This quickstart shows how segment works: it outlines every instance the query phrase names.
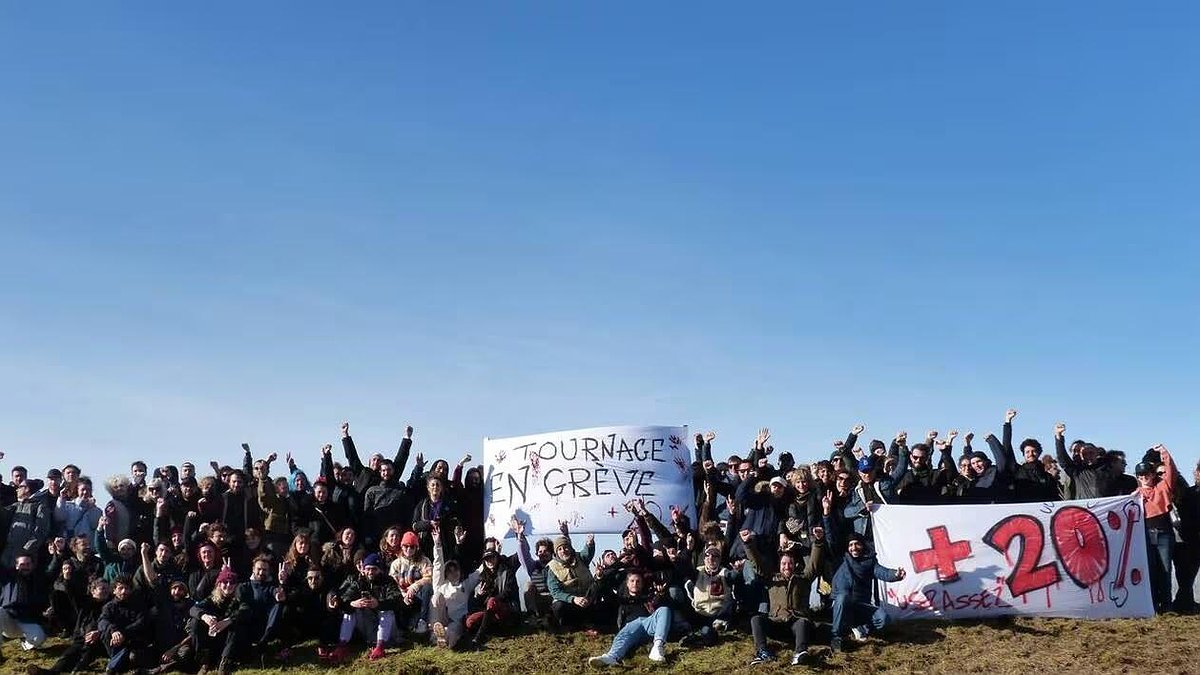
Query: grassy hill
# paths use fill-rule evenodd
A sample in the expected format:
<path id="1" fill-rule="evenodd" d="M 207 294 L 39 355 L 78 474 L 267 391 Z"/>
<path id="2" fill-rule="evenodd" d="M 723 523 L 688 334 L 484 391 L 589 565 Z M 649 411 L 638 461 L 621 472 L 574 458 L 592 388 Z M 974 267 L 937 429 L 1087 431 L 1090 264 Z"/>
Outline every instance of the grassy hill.
<path id="1" fill-rule="evenodd" d="M 749 636 L 731 632 L 717 647 L 684 651 L 671 646 L 667 664 L 658 667 L 646 658 L 646 646 L 638 650 L 625 672 L 650 673 L 766 673 L 812 670 L 902 673 L 1173 673 L 1200 672 L 1200 616 L 1166 616 L 1153 619 L 1090 621 L 1039 618 L 981 622 L 912 622 L 889 627 L 885 640 L 872 639 L 844 654 L 832 655 L 827 647 L 815 648 L 815 658 L 809 668 L 789 668 L 785 659 L 791 652 L 781 643 L 772 643 L 780 658 L 775 664 L 748 666 L 753 649 Z M 372 663 L 365 659 L 365 651 L 357 650 L 353 659 L 335 670 L 317 660 L 312 646 L 296 649 L 286 669 L 269 662 L 267 668 L 245 667 L 237 671 L 253 675 L 284 672 L 332 672 L 350 675 L 380 675 L 384 673 L 518 673 L 537 672 L 574 673 L 587 671 L 586 657 L 605 652 L 609 644 L 609 637 L 589 638 L 582 634 L 560 636 L 532 633 L 493 639 L 484 652 L 451 653 L 426 647 L 392 650 L 386 659 Z M 48 666 L 65 645 L 55 640 L 33 660 L 10 640 L 3 651 L 8 660 L 2 667 L 4 674 L 21 673 L 29 662 Z"/>

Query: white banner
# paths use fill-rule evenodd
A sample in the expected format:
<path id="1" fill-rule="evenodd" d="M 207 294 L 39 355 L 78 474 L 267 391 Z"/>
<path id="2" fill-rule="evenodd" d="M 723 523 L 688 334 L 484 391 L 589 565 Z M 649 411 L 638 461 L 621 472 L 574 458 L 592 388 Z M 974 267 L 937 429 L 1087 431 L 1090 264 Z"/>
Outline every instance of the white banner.
<path id="1" fill-rule="evenodd" d="M 873 535 L 879 562 L 888 567 L 904 567 L 909 573 L 903 581 L 884 585 L 888 614 L 900 619 L 923 618 L 972 618 L 1019 614 L 1084 618 L 1153 617 L 1143 508 L 1140 496 L 1124 496 L 1097 500 L 1042 503 L 947 506 L 880 506 L 873 516 Z"/>
<path id="2" fill-rule="evenodd" d="M 584 429 L 484 441 L 485 483 L 485 532 L 500 539 L 510 532 L 509 522 L 514 516 L 526 523 L 528 534 L 550 534 L 558 531 L 558 520 L 566 521 L 574 533 L 621 533 L 633 519 L 623 506 L 631 499 L 644 499 L 648 510 L 668 526 L 672 506 L 686 513 L 696 524 L 687 427 L 642 427 L 628 426 Z"/>

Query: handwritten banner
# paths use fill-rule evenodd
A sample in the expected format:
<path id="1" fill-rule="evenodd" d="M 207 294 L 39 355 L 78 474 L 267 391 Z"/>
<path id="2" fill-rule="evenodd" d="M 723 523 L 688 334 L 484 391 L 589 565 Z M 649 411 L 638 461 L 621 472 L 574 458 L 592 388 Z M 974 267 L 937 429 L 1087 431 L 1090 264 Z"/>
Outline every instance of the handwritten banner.
<path id="1" fill-rule="evenodd" d="M 924 618 L 973 618 L 1019 614 L 1084 618 L 1153 617 L 1143 509 L 1140 496 L 1124 496 L 1091 501 L 955 506 L 880 506 L 873 515 L 874 539 L 879 562 L 889 567 L 904 567 L 910 573 L 900 582 L 884 584 L 885 601 L 889 614 L 899 619 Z"/>
<path id="2" fill-rule="evenodd" d="M 631 499 L 644 499 L 648 510 L 669 526 L 670 510 L 676 506 L 696 523 L 687 427 L 627 426 L 584 429 L 484 441 L 485 481 L 485 529 L 489 536 L 504 537 L 509 531 L 509 521 L 513 516 L 527 523 L 527 533 L 548 534 L 558 531 L 558 520 L 566 521 L 575 533 L 621 533 L 633 519 L 623 506 Z"/>

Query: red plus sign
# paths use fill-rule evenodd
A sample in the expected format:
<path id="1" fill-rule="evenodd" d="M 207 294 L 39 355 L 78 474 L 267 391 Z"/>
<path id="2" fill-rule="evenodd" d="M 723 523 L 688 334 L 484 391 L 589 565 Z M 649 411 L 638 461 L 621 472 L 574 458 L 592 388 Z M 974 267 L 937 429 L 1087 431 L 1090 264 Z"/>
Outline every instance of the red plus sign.
<path id="1" fill-rule="evenodd" d="M 971 557 L 971 543 L 967 540 L 963 540 L 951 542 L 946 526 L 938 526 L 927 530 L 932 544 L 931 548 L 912 551 L 910 555 L 916 572 L 936 570 L 939 582 L 952 582 L 959 578 L 956 562 Z"/>

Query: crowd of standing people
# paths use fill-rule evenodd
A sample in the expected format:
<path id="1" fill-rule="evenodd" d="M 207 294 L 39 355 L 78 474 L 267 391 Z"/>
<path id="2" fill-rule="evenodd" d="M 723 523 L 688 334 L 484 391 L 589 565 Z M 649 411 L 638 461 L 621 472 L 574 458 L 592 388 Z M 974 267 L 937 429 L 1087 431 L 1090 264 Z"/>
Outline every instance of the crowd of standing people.
<path id="1" fill-rule="evenodd" d="M 805 664 L 815 643 L 837 650 L 885 629 L 889 615 L 876 603 L 875 582 L 903 580 L 906 571 L 880 566 L 872 551 L 871 515 L 876 505 L 1035 502 L 1140 494 L 1144 498 L 1152 594 L 1158 611 L 1195 612 L 1192 588 L 1200 558 L 1200 465 L 1190 487 L 1166 448 L 1158 444 L 1140 456 L 1130 475 L 1125 455 L 1081 439 L 1067 444 L 1064 424 L 1055 426 L 1053 454 L 1031 437 L 1013 446 L 1014 410 L 1007 411 L 1000 436 L 986 435 L 987 452 L 976 450 L 969 432 L 956 453 L 957 431 L 931 432 L 910 447 L 907 432 L 862 444 L 863 425 L 856 425 L 827 458 L 803 464 L 771 446 L 769 429 L 761 429 L 745 452 L 714 458 L 715 432 L 696 435 L 693 468 L 697 523 L 677 509 L 660 519 L 636 499 L 625 504 L 630 520 L 619 550 L 597 551 L 591 534 L 578 548 L 564 522 L 556 536 L 530 541 L 525 521 L 510 522 L 511 552 L 484 532 L 484 471 L 467 454 L 455 464 L 413 453 L 413 427 L 407 427 L 394 455 L 371 454 L 364 464 L 346 422 L 341 425 L 342 458 L 335 461 L 331 444 L 322 447 L 314 480 L 292 455 L 258 457 L 243 443 L 240 466 L 180 464 L 149 469 L 141 460 L 97 487 L 76 463 L 50 469 L 39 479 L 18 465 L 0 488 L 0 642 L 37 650 L 50 635 L 65 638 L 69 644 L 53 664 L 29 666 L 29 673 L 114 672 L 233 672 L 239 664 L 287 663 L 297 648 L 314 648 L 322 661 L 337 665 L 359 652 L 373 661 L 404 645 L 423 644 L 454 650 L 481 650 L 494 635 L 516 630 L 583 631 L 613 635 L 609 650 L 588 660 L 595 667 L 615 666 L 644 644 L 652 661 L 665 661 L 673 649 L 700 649 L 741 630 L 752 638 L 751 664 L 775 661 L 769 641 L 785 641 L 791 665 Z M 1179 589 L 1172 598 L 1172 571 Z"/>

